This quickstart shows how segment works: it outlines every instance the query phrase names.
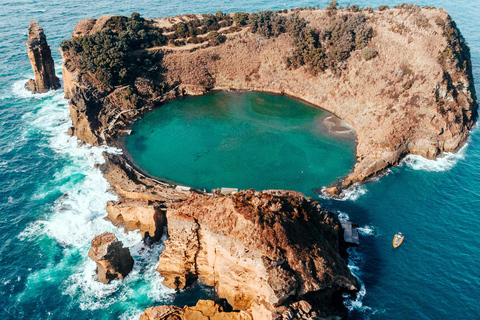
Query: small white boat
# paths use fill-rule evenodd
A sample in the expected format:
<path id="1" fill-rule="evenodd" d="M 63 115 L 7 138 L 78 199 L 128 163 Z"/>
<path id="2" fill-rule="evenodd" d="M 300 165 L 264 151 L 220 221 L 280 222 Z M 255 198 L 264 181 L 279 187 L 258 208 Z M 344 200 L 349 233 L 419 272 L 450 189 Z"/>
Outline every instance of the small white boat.
<path id="1" fill-rule="evenodd" d="M 401 232 L 400 232 L 396 234 L 393 240 L 393 246 L 394 248 L 398 248 L 402 243 L 404 239 L 404 237 Z"/>

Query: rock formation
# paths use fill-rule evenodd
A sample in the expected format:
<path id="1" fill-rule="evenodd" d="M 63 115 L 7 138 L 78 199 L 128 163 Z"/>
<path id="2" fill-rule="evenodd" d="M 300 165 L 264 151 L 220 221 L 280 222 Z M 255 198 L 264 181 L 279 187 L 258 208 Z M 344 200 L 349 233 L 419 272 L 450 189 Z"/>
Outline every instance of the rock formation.
<path id="1" fill-rule="evenodd" d="M 54 63 L 49 45 L 47 44 L 46 37 L 43 30 L 39 25 L 38 21 L 34 20 L 31 20 L 28 30 L 28 39 L 26 43 L 28 50 L 28 55 L 34 73 L 35 79 L 30 79 L 25 85 L 26 88 L 34 93 L 42 93 L 47 92 L 51 89 L 57 89 L 61 86 L 59 80 L 56 76 L 54 67 Z"/>
<path id="2" fill-rule="evenodd" d="M 159 202 L 154 202 L 142 199 L 126 199 L 119 201 L 110 201 L 107 203 L 106 210 L 108 214 L 108 218 L 115 224 L 123 225 L 128 231 L 139 230 L 146 242 L 157 242 L 162 236 L 165 223 L 165 217 L 164 206 Z"/>
<path id="3" fill-rule="evenodd" d="M 290 55 L 296 50 L 295 41 L 288 33 L 267 37 L 244 26 L 226 34 L 226 42 L 217 46 L 210 46 L 203 43 L 174 47 L 166 45 L 150 48 L 144 52 L 157 52 L 163 55 L 160 78 L 145 79 L 145 74 L 128 84 L 121 86 L 106 86 L 80 69 L 78 56 L 67 47 L 63 48 L 65 90 L 69 98 L 74 132 L 80 139 L 93 144 L 115 144 L 117 133 L 138 116 L 163 102 L 184 94 L 202 94 L 212 89 L 253 90 L 286 94 L 299 98 L 330 111 L 353 126 L 357 135 L 357 163 L 349 176 L 341 183 L 330 189 L 331 193 L 339 193 L 346 187 L 369 178 L 398 163 L 406 154 L 418 154 L 428 158 L 436 157 L 439 153 L 456 151 L 466 139 L 477 115 L 477 103 L 471 70 L 469 49 L 449 15 L 442 9 L 421 8 L 412 4 L 393 9 L 357 12 L 335 11 L 333 16 L 342 19 L 361 14 L 373 31 L 368 47 L 373 55 L 366 57 L 362 50 L 353 50 L 335 73 L 330 69 L 312 75 L 307 66 L 292 68 L 287 63 Z M 282 14 L 286 19 L 295 16 L 306 20 L 309 27 L 326 32 L 332 20 L 332 11 L 318 10 L 297 11 Z M 82 20 L 75 29 L 74 38 L 91 35 L 118 22 L 118 17 L 104 16 L 97 20 Z M 172 28 L 176 19 L 158 19 L 147 22 L 156 27 Z M 163 96 L 156 94 L 159 88 L 168 92 Z"/>
<path id="4" fill-rule="evenodd" d="M 210 300 L 199 300 L 196 305 L 197 306 L 180 308 L 175 306 L 167 306 L 167 305 L 148 308 L 140 317 L 140 320 L 252 320 L 251 316 L 245 312 L 224 312 L 221 307 Z"/>
<path id="5" fill-rule="evenodd" d="M 292 191 L 267 191 L 263 192 L 244 191 L 228 196 L 215 196 L 194 195 L 186 201 L 167 211 L 169 239 L 165 243 L 165 248 L 160 257 L 157 270 L 164 279 L 164 285 L 181 290 L 198 278 L 202 283 L 215 287 L 218 297 L 225 299 L 233 309 L 246 311 L 255 319 L 270 319 L 299 308 L 289 306 L 294 302 L 306 300 L 312 305 L 310 309 L 320 316 L 334 315 L 342 301 L 342 292 L 356 292 L 358 285 L 340 254 L 339 235 L 341 231 L 338 220 L 330 213 L 317 207 L 300 194 Z"/>
<path id="6" fill-rule="evenodd" d="M 105 232 L 104 234 L 98 235 L 92 240 L 90 249 L 88 255 L 89 258 L 96 262 L 97 266 L 97 281 L 108 284 L 113 280 L 122 279 L 130 273 L 133 267 L 134 261 L 128 248 L 124 248 L 122 243 L 118 240 L 114 234 Z"/>
<path id="7" fill-rule="evenodd" d="M 318 72 L 297 61 L 292 66 L 291 55 L 299 50 L 298 41 L 303 40 L 281 29 L 276 35 L 261 34 L 273 26 L 261 26 L 259 31 L 240 23 L 226 30 L 227 16 L 222 16 L 216 31 L 195 39 L 177 39 L 168 43 L 161 42 L 163 31 L 175 33 L 179 22 L 194 18 L 188 16 L 169 19 L 143 20 L 133 13 L 130 18 L 111 16 L 83 20 L 75 27 L 72 40 L 62 43 L 64 90 L 69 102 L 73 127 L 70 132 L 89 144 L 118 146 L 120 133 L 136 118 L 167 101 L 186 95 L 203 94 L 213 89 L 253 90 L 286 94 L 299 98 L 332 112 L 353 126 L 357 134 L 357 163 L 349 176 L 342 182 L 327 190 L 335 195 L 350 185 L 364 180 L 399 162 L 405 155 L 412 153 L 431 158 L 443 151 L 456 151 L 464 141 L 477 116 L 477 104 L 471 71 L 469 50 L 454 23 L 444 10 L 405 5 L 391 10 L 354 12 L 325 10 L 298 10 L 277 14 L 276 22 L 297 20 L 299 26 L 310 27 L 327 40 L 336 30 L 329 30 L 332 21 L 349 21 L 360 30 L 374 29 L 368 41 L 368 50 L 336 51 L 343 59 L 336 69 L 327 67 Z M 141 319 L 306 319 L 345 315 L 342 300 L 342 293 L 353 293 L 359 288 L 345 261 L 341 227 L 336 217 L 294 191 L 244 191 L 226 196 L 215 196 L 185 187 L 172 185 L 147 177 L 128 163 L 123 155 L 105 154 L 106 163 L 99 168 L 122 200 L 106 205 L 110 219 L 130 230 L 137 229 L 148 238 L 159 239 L 166 218 L 169 238 L 159 259 L 158 270 L 167 286 L 181 290 L 197 280 L 214 287 L 219 298 L 236 312 L 226 313 L 212 301 L 200 302 L 194 307 L 180 308 L 168 306 L 148 308 Z M 100 280 L 125 277 L 124 271 L 132 268 L 133 260 L 112 234 L 104 234 L 93 239 L 89 256 L 98 263 Z M 104 34 L 114 37 L 126 28 L 131 29 L 121 37 L 138 36 L 131 43 L 141 44 L 120 53 L 117 60 L 99 64 L 98 55 L 87 56 L 89 43 L 97 43 L 98 52 L 110 52 L 109 41 L 101 41 Z M 79 42 L 82 37 L 90 37 L 88 41 Z M 110 60 L 106 53 L 102 59 Z"/>

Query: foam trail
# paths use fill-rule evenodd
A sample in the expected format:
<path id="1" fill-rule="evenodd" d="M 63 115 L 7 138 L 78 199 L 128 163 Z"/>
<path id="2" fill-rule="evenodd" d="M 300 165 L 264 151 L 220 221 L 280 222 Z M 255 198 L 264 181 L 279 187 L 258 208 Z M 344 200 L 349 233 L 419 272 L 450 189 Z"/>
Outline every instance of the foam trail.
<path id="1" fill-rule="evenodd" d="M 350 248 L 347 250 L 349 258 L 349 262 L 348 266 L 350 270 L 357 280 L 360 285 L 360 288 L 354 300 L 348 295 L 344 295 L 344 304 L 347 309 L 351 312 L 356 311 L 361 313 L 364 317 L 364 319 L 370 319 L 370 314 L 375 313 L 373 309 L 367 306 L 364 306 L 362 301 L 366 294 L 366 289 L 361 277 L 360 267 L 362 263 L 363 258 L 361 254 L 354 248 Z"/>
<path id="2" fill-rule="evenodd" d="M 429 172 L 440 172 L 447 171 L 451 169 L 461 160 L 465 159 L 465 151 L 468 145 L 469 144 L 464 144 L 457 153 L 444 153 L 440 156 L 435 159 L 427 159 L 419 155 L 410 155 L 406 156 L 402 162 L 412 169 L 417 170 Z"/>

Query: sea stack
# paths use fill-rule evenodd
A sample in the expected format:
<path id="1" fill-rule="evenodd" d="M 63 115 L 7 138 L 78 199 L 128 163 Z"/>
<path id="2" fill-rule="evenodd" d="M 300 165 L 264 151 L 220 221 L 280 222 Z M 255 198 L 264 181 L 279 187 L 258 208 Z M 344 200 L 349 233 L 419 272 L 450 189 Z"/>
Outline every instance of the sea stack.
<path id="1" fill-rule="evenodd" d="M 47 92 L 51 89 L 57 89 L 61 86 L 59 80 L 55 74 L 54 63 L 49 45 L 47 43 L 43 29 L 36 20 L 31 20 L 28 30 L 28 39 L 26 43 L 28 50 L 28 55 L 36 79 L 31 79 L 25 84 L 25 88 L 35 93 L 43 93 Z"/>
<path id="2" fill-rule="evenodd" d="M 124 248 L 122 242 L 119 241 L 114 234 L 105 232 L 105 233 L 96 236 L 91 243 L 91 248 L 87 256 L 97 263 L 97 281 L 107 284 L 116 279 L 122 279 L 130 273 L 133 267 L 134 261 L 128 248 Z"/>

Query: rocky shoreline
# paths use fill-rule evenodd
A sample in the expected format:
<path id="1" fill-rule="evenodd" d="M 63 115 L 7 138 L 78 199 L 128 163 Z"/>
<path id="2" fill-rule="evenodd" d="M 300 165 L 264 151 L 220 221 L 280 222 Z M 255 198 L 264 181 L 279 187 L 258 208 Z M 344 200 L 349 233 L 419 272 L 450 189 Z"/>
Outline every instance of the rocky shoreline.
<path id="1" fill-rule="evenodd" d="M 342 11 L 330 8 L 326 10 L 294 10 L 270 15 L 271 26 L 245 25 L 240 18 L 232 24 L 232 15 L 203 16 L 217 23 L 218 28 L 208 34 L 208 43 L 194 35 L 199 44 L 187 43 L 179 24 L 187 25 L 196 19 L 194 15 L 148 20 L 132 14 L 131 18 L 111 16 L 82 20 L 76 26 L 71 40 L 62 45 L 64 89 L 69 102 L 73 126 L 69 132 L 88 144 L 117 146 L 133 121 L 150 110 L 178 97 L 201 95 L 214 90 L 254 90 L 296 97 L 330 112 L 343 121 L 352 126 L 357 136 L 357 163 L 348 177 L 327 189 L 327 193 L 338 197 L 344 189 L 373 177 L 411 153 L 433 158 L 444 152 L 455 151 L 463 144 L 477 117 L 477 102 L 473 84 L 469 51 L 455 24 L 444 10 L 409 5 L 387 10 Z M 205 315 L 205 307 L 213 318 L 238 319 L 305 319 L 346 315 L 341 296 L 358 290 L 358 285 L 347 266 L 341 228 L 337 217 L 294 191 L 243 191 L 230 195 L 213 194 L 152 179 L 133 167 L 123 155 L 105 154 L 106 163 L 99 168 L 121 200 L 107 204 L 108 215 L 113 223 L 124 225 L 127 230 L 140 230 L 146 242 L 159 240 L 165 224 L 169 235 L 157 269 L 164 278 L 166 285 L 179 290 L 198 280 L 215 287 L 224 308 L 212 302 L 201 302 L 195 307 L 181 309 L 164 306 L 146 311 L 141 319 L 182 319 L 195 312 Z M 153 34 L 156 40 L 142 43 L 139 37 L 121 59 L 151 66 L 148 70 L 119 69 L 117 80 L 87 57 L 93 47 L 101 49 L 105 39 L 119 36 L 124 28 L 134 28 L 122 38 L 138 34 L 144 39 Z M 313 68 L 310 57 L 299 51 L 298 41 L 311 41 L 308 34 L 318 37 L 312 48 L 323 54 L 319 71 Z M 342 31 L 330 27 L 343 25 L 352 29 L 357 41 L 345 40 Z M 286 20 L 311 29 L 290 32 L 283 29 Z M 327 41 L 335 36 L 349 45 L 348 49 L 336 47 Z M 156 41 L 173 35 L 168 44 Z"/>

